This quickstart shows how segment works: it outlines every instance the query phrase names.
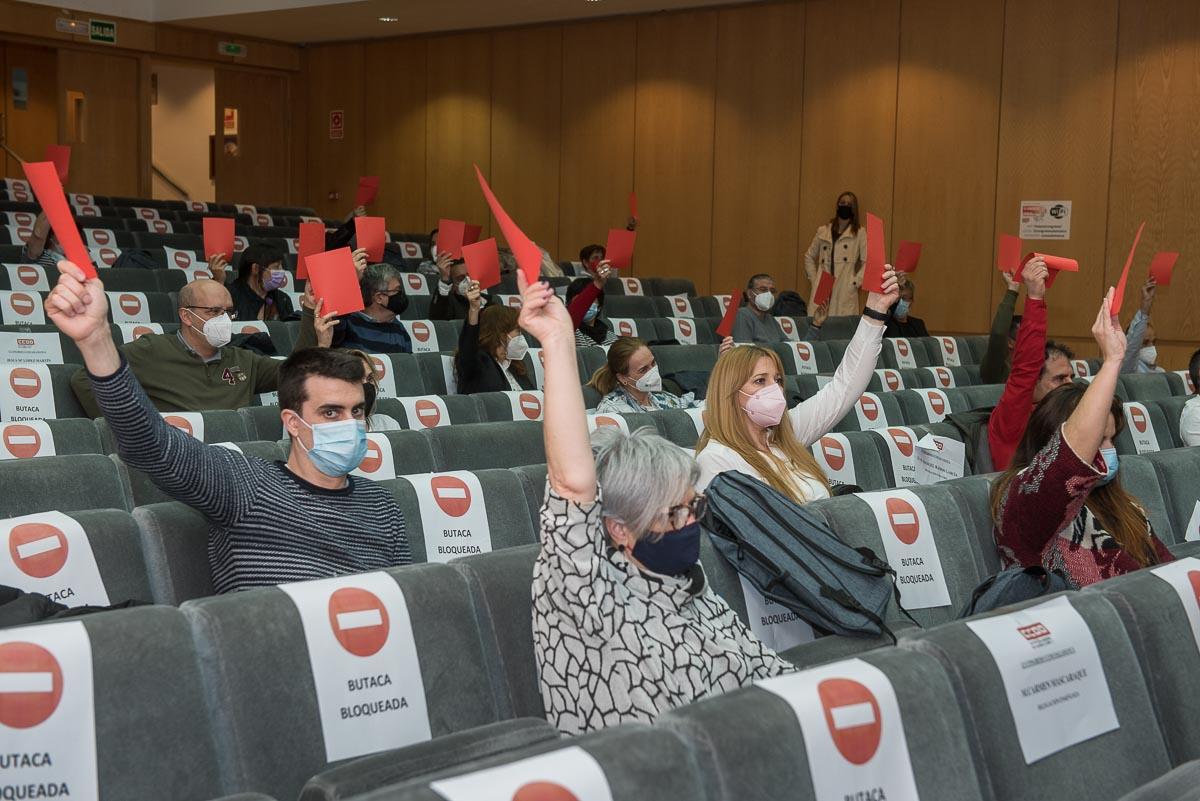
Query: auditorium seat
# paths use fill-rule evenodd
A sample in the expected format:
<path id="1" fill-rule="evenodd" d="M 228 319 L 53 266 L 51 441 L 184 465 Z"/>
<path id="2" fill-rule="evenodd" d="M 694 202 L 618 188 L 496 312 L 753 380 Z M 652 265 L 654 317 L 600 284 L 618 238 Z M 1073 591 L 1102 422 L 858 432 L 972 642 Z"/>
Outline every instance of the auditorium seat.
<path id="1" fill-rule="evenodd" d="M 129 486 L 132 502 L 135 507 L 147 504 L 165 502 L 173 499 L 162 491 L 144 472 L 128 466 L 115 454 L 110 454 L 110 458 L 117 464 L 123 479 Z M 247 441 L 238 443 L 228 442 L 219 443 L 223 446 L 238 450 L 246 455 L 260 458 L 272 462 L 285 459 L 283 450 L 277 441 Z"/>
<path id="2" fill-rule="evenodd" d="M 713 345 L 658 345 L 651 348 L 658 365 L 660 373 L 665 379 L 675 373 L 686 372 L 711 373 L 717 360 L 717 346 Z M 700 393 L 697 398 L 702 399 L 704 395 Z"/>
<path id="3" fill-rule="evenodd" d="M 856 332 L 861 319 L 861 315 L 849 315 L 845 316 L 830 316 L 822 327 L 821 336 L 823 341 L 838 340 L 850 340 Z"/>
<path id="4" fill-rule="evenodd" d="M 138 506 L 133 511 L 133 517 L 137 524 L 153 599 L 156 603 L 178 605 L 188 600 L 210 596 L 215 593 L 208 558 L 208 522 L 200 512 L 180 502 L 164 502 Z"/>
<path id="5" fill-rule="evenodd" d="M 1124 373 L 1119 376 L 1117 394 L 1123 400 L 1146 401 L 1167 399 L 1176 394 L 1169 378 L 1170 373 Z"/>
<path id="6" fill-rule="evenodd" d="M 238 411 L 228 410 L 211 410 L 200 412 L 163 412 L 163 417 L 167 422 L 194 436 L 198 433 L 197 420 L 201 421 L 203 437 L 196 437 L 207 444 L 225 442 L 241 442 L 251 440 L 243 417 Z M 97 418 L 94 422 L 99 435 L 103 452 L 107 454 L 116 454 L 116 443 L 106 421 L 102 418 Z"/>
<path id="7" fill-rule="evenodd" d="M 891 488 L 895 485 L 886 445 L 872 432 L 848 432 L 844 433 L 830 433 L 813 443 L 810 448 L 834 488 L 845 484 L 856 485 L 869 492 Z"/>
<path id="8" fill-rule="evenodd" d="M 424 435 L 428 438 L 436 472 L 456 470 L 479 470 L 545 463 L 543 443 L 542 422 L 519 422 L 458 425 L 425 430 Z"/>
<path id="9" fill-rule="evenodd" d="M 1121 484 L 1146 511 L 1154 531 L 1165 544 L 1170 545 L 1183 541 L 1182 536 L 1177 536 L 1168 511 L 1168 505 L 1156 470 L 1153 464 L 1144 457 L 1133 455 L 1122 455 L 1120 459 L 1119 479 Z"/>
<path id="10" fill-rule="evenodd" d="M 656 298 L 643 296 L 621 295 L 605 296 L 605 315 L 614 318 L 656 318 L 660 316 Z"/>
<path id="11" fill-rule="evenodd" d="M 31 376 L 27 383 L 36 382 L 40 398 L 47 399 L 44 390 L 45 375 L 50 380 L 53 413 L 32 416 L 51 418 L 81 418 L 86 416 L 70 385 L 71 376 L 80 368 L 74 364 L 48 364 L 40 365 L 2 364 L 0 368 L 0 380 L 10 385 L 22 377 L 20 371 L 33 370 L 39 374 L 35 380 Z M 4 415 L 4 408 L 0 405 L 0 416 Z M 64 358 L 68 349 L 64 348 Z"/>
<path id="12" fill-rule="evenodd" d="M 542 419 L 543 397 L 541 390 L 523 392 L 500 392 L 478 393 L 470 397 L 474 399 L 478 406 L 481 422 L 507 422 L 517 420 Z"/>
<path id="13" fill-rule="evenodd" d="M 441 426 L 473 424 L 482 422 L 479 406 L 473 395 L 419 395 L 395 399 L 382 399 L 377 411 L 389 415 L 407 429 L 416 430 L 432 429 Z"/>
<path id="14" fill-rule="evenodd" d="M 238 409 L 237 414 L 241 417 L 246 433 L 245 438 L 260 441 L 279 441 L 285 437 L 279 406 L 251 406 Z"/>
<path id="15" fill-rule="evenodd" d="M 883 339 L 880 357 L 880 366 L 899 369 L 913 365 L 918 368 L 930 366 L 934 363 L 929 352 L 923 343 L 916 338 L 890 337 Z"/>
<path id="16" fill-rule="evenodd" d="M 810 764 L 801 726 L 792 705 L 784 697 L 761 687 L 748 687 L 669 711 L 661 717 L 659 727 L 675 732 L 693 745 L 702 785 L 718 791 L 717 797 L 724 799 L 832 798 L 814 793 L 812 774 L 832 766 Z M 980 782 L 973 767 L 969 732 L 964 725 L 950 680 L 935 660 L 925 655 L 888 648 L 861 654 L 856 658 L 884 674 L 894 691 L 917 795 L 925 801 L 982 801 Z M 853 798 L 892 798 L 892 794 L 870 794 L 872 788 L 847 786 L 837 797 Z M 895 736 L 896 730 L 881 720 L 884 730 Z M 787 678 L 776 679 L 782 692 Z M 898 775 L 886 777 L 900 785 Z M 1033 797 L 1013 794 L 1012 799 Z M 811 700 L 820 710 L 820 701 Z M 840 758 L 835 750 L 830 757 Z"/>
<path id="17" fill-rule="evenodd" d="M 686 295 L 690 298 L 694 298 L 697 294 L 694 283 L 691 279 L 664 277 L 649 277 L 642 279 L 643 289 L 646 295 L 655 296 Z"/>
<path id="18" fill-rule="evenodd" d="M 50 456 L 33 459 L 0 461 L 0 505 L 0 517 L 12 517 L 44 511 L 59 511 L 67 513 L 83 510 L 111 508 L 129 511 L 132 507 L 129 489 L 122 481 L 118 468 L 108 457 L 98 454 L 80 454 L 65 456 Z"/>
<path id="19" fill-rule="evenodd" d="M 836 367 L 839 360 L 835 360 L 830 351 L 830 344 L 826 342 L 814 342 L 792 343 L 784 342 L 772 344 L 771 348 L 778 354 L 782 362 L 784 373 L 791 375 L 807 375 L 819 373 L 832 373 Z"/>
<path id="20" fill-rule="evenodd" d="M 647 413 L 654 421 L 661 435 L 672 442 L 682 447 L 694 450 L 699 438 L 698 425 L 691 413 L 696 412 L 703 414 L 701 410 L 666 409 L 653 411 Z"/>
<path id="21" fill-rule="evenodd" d="M 959 479 L 943 482 L 942 486 L 949 490 L 957 500 L 969 533 L 974 541 L 974 546 L 982 562 L 982 574 L 989 577 L 1001 571 L 1000 557 L 996 545 L 990 502 L 991 487 L 999 474 L 991 474 L 968 476 Z"/>
<path id="22" fill-rule="evenodd" d="M 438 353 L 418 353 L 410 356 L 417 364 L 417 369 L 412 377 L 421 383 L 423 390 L 402 392 L 397 384 L 397 396 L 429 394 L 443 395 L 454 394 L 454 386 L 448 387 L 448 383 L 457 381 L 452 357 L 448 354 Z M 397 380 L 400 381 L 400 373 L 396 372 Z M 399 354 L 392 354 L 393 360 Z"/>
<path id="23" fill-rule="evenodd" d="M 1170 387 L 1173 396 L 1190 396 L 1191 394 L 1185 382 L 1184 376 L 1180 374 L 1180 371 L 1164 373 Z"/>
<path id="24" fill-rule="evenodd" d="M 997 406 L 1001 397 L 1005 384 L 993 384 L 991 385 L 975 385 L 961 388 L 962 392 L 969 400 L 972 409 L 977 409 Z"/>
<path id="25" fill-rule="evenodd" d="M 395 431 L 373 432 L 369 434 L 370 441 L 386 440 L 396 475 L 404 475 L 434 472 L 436 469 L 429 439 L 424 432 L 416 431 L 401 430 Z M 280 443 L 286 457 L 289 450 L 289 443 L 285 441 Z M 391 478 L 381 474 L 380 478 Z"/>
<path id="26" fill-rule="evenodd" d="M 1149 783 L 1123 796 L 1119 801 L 1200 801 L 1200 762 L 1191 762 L 1180 766 Z"/>
<path id="27" fill-rule="evenodd" d="M 93 422 L 82 418 L 63 418 L 40 421 L 0 423 L 0 460 L 15 458 L 26 458 L 41 453 L 47 455 L 96 454 L 103 453 L 99 434 Z"/>
<path id="28" fill-rule="evenodd" d="M 1161 413 L 1171 440 L 1179 447 L 1186 447 L 1180 427 L 1180 418 L 1184 407 L 1190 399 L 1190 396 L 1177 395 L 1172 397 L 1155 401 L 1146 402 L 1147 407 L 1156 405 Z"/>
<path id="29" fill-rule="evenodd" d="M 865 419 L 869 424 L 879 427 L 903 424 L 904 418 L 900 406 L 893 393 L 877 393 L 873 398 L 863 397 L 856 404 L 838 423 L 833 430 L 837 432 L 847 432 L 869 430 L 870 426 L 865 427 L 860 423 L 858 409 L 861 409 Z"/>
<path id="30" fill-rule="evenodd" d="M 974 408 L 971 401 L 962 389 L 918 388 L 900 390 L 893 393 L 905 421 L 910 424 L 936 422 L 940 422 L 947 414 L 967 412 Z"/>
<path id="31" fill-rule="evenodd" d="M 1089 801 L 1116 798 L 1164 774 L 1171 766 L 1143 674 L 1119 615 L 1100 593 L 1066 593 L 1061 596 L 1067 598 L 1092 633 L 1120 727 L 1041 758 L 1033 764 L 1026 764 L 1001 674 L 984 642 L 963 622 L 956 622 L 920 633 L 902 636 L 900 647 L 932 655 L 941 662 L 955 688 L 954 696 L 973 735 L 969 740 L 977 769 L 997 798 L 1036 801 Z M 1014 606 L 1004 611 L 1027 609 L 1059 596 L 1053 596 Z"/>
<path id="32" fill-rule="evenodd" d="M 1196 510 L 1200 504 L 1200 481 L 1196 480 L 1200 473 L 1200 448 L 1193 447 L 1168 450 L 1157 453 L 1146 454 L 1142 457 L 1155 466 L 1177 543 L 1200 541 L 1200 531 L 1196 522 L 1200 517 Z"/>
<path id="33" fill-rule="evenodd" d="M 439 384 L 427 388 L 422 377 L 423 373 L 417 362 L 417 357 L 412 354 L 394 353 L 372 355 L 378 368 L 382 364 L 388 375 L 381 380 L 381 397 L 399 397 L 429 394 L 444 394 L 444 379 L 438 372 Z M 426 356 L 437 354 L 422 354 Z M 443 387 L 440 391 L 437 386 Z"/>
<path id="34" fill-rule="evenodd" d="M 207 690 L 220 704 L 213 709 L 212 725 L 227 786 L 266 792 L 278 798 L 295 798 L 307 779 L 327 767 L 326 747 L 305 631 L 295 604 L 282 589 L 267 588 L 188 602 L 181 608 L 191 625 Z M 427 706 L 429 731 L 434 738 L 501 720 L 465 580 L 449 566 L 429 564 L 386 571 L 402 589 Z M 412 695 L 414 687 L 396 687 L 397 696 Z"/>
<path id="35" fill-rule="evenodd" d="M 546 491 L 548 471 L 545 464 L 514 467 L 510 469 L 519 479 L 529 507 L 530 515 L 535 534 L 540 536 L 540 510 L 544 500 Z"/>

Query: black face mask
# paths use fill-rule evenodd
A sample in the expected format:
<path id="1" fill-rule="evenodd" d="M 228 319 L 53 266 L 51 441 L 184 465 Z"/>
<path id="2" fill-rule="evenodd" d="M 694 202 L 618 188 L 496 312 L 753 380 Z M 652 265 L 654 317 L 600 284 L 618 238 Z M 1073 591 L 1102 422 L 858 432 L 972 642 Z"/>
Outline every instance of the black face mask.
<path id="1" fill-rule="evenodd" d="M 402 314 L 408 307 L 409 301 L 406 294 L 401 291 L 394 295 L 388 297 L 386 307 L 389 312 L 398 315 Z"/>
<path id="2" fill-rule="evenodd" d="M 839 204 L 837 207 L 837 218 L 843 220 L 848 220 L 852 218 L 852 207 L 849 205 Z"/>

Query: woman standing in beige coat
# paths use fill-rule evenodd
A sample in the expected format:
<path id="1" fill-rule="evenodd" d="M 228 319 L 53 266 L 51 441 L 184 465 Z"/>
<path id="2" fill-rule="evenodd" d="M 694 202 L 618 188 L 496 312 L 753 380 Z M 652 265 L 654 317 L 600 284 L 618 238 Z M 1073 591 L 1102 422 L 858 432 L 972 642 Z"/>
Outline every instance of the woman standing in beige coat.
<path id="1" fill-rule="evenodd" d="M 861 309 L 858 294 L 867 252 L 866 230 L 859 223 L 859 210 L 857 196 L 848 190 L 838 197 L 836 215 L 826 224 L 819 227 L 805 257 L 805 270 L 811 285 L 809 309 L 817 307 L 813 300 L 821 272 L 831 272 L 835 278 L 828 311 L 829 315 L 858 315 Z"/>

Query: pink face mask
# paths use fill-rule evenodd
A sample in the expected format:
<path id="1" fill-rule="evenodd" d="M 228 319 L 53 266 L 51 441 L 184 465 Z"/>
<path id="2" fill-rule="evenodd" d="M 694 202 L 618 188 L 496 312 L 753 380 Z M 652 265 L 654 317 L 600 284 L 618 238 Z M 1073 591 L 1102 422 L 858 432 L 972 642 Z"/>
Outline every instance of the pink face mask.
<path id="1" fill-rule="evenodd" d="M 752 394 L 739 390 L 743 394 L 750 397 L 743 408 L 753 423 L 761 427 L 772 427 L 779 424 L 787 407 L 786 397 L 778 384 L 773 383 Z"/>

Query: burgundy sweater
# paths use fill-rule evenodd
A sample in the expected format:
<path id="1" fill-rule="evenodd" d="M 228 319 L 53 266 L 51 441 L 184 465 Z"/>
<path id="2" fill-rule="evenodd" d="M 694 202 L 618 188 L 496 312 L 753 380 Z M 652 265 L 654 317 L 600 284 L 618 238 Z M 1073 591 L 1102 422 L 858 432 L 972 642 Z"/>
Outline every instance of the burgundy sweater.
<path id="1" fill-rule="evenodd" d="M 994 533 L 1004 567 L 1043 565 L 1047 570 L 1060 569 L 1079 587 L 1139 569 L 1139 562 L 1121 548 L 1084 505 L 1088 495 L 1105 473 L 1101 460 L 1091 466 L 1078 457 L 1064 439 L 1060 430 L 1035 457 L 1031 464 L 1016 475 L 1006 489 L 999 508 L 998 522 Z M 1144 511 L 1139 508 L 1159 563 L 1171 562 L 1174 558 L 1154 533 Z"/>

